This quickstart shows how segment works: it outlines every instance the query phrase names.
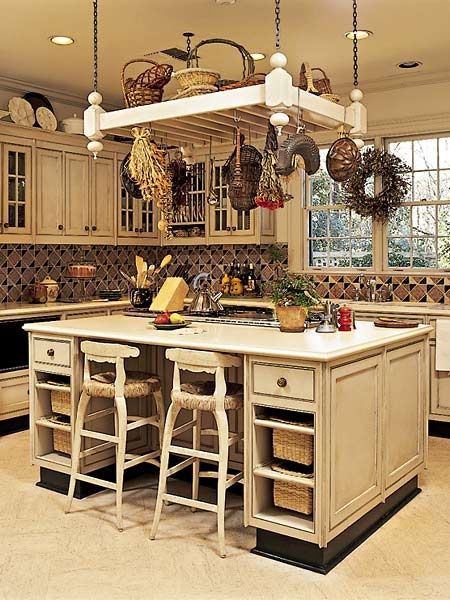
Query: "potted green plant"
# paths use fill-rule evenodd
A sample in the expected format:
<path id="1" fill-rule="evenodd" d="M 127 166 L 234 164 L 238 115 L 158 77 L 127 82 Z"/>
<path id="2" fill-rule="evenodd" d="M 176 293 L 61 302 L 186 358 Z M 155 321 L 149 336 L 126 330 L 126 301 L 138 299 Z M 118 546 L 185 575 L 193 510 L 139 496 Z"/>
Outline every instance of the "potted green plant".
<path id="1" fill-rule="evenodd" d="M 287 273 L 286 275 L 275 283 L 272 293 L 272 299 L 275 305 L 276 312 L 280 325 L 281 332 L 303 332 L 305 328 L 304 325 L 308 312 L 308 308 L 320 304 L 321 300 L 315 289 L 313 282 L 305 276 L 291 273 Z"/>

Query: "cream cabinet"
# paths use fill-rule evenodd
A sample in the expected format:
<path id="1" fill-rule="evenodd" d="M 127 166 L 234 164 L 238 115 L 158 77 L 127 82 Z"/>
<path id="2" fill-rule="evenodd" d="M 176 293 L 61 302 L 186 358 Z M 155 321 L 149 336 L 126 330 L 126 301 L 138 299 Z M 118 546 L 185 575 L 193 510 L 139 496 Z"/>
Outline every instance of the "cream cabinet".
<path id="1" fill-rule="evenodd" d="M 430 412 L 431 416 L 450 417 L 450 373 L 443 371 L 436 371 L 434 367 L 436 356 L 436 346 L 435 341 L 432 341 L 430 345 L 430 358 L 431 380 L 431 403 Z"/>
<path id="2" fill-rule="evenodd" d="M 19 370 L 12 372 L 0 374 L 0 421 L 28 414 L 29 408 L 29 378 L 27 370 Z"/>
<path id="3" fill-rule="evenodd" d="M 114 159 L 109 157 L 102 157 L 94 161 L 88 154 L 73 152 L 63 149 L 54 149 L 37 147 L 36 152 L 36 231 L 37 241 L 56 243 L 61 242 L 61 235 L 65 238 L 64 242 L 91 243 L 113 243 L 115 238 Z"/>
<path id="4" fill-rule="evenodd" d="M 15 237 L 20 236 L 20 241 L 30 241 L 32 230 L 31 216 L 32 200 L 32 187 L 31 183 L 32 165 L 31 146 L 3 143 L 0 147 L 1 173 L 0 190 L 0 237 L 6 241 L 15 239 Z"/>

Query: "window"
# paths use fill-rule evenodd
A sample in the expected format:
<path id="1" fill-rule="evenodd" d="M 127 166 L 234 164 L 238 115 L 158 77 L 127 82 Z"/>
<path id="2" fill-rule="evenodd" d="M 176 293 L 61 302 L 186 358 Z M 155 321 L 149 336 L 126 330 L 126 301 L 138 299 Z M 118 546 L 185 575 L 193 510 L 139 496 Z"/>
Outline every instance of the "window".
<path id="1" fill-rule="evenodd" d="M 418 139 L 388 140 L 387 149 L 398 156 L 411 167 L 412 172 L 409 176 L 411 186 L 407 199 L 387 226 L 388 268 L 413 268 L 446 269 L 450 268 L 450 139 L 449 135 Z"/>
<path id="2" fill-rule="evenodd" d="M 313 267 L 344 268 L 356 268 L 373 267 L 372 219 L 366 217 L 362 217 L 351 211 L 342 204 L 341 197 L 341 185 L 333 181 L 326 171 L 325 162 L 328 149 L 320 149 L 321 167 L 316 174 L 306 179 L 306 189 L 308 260 L 308 266 Z M 368 183 L 368 192 L 373 194 L 373 181 Z"/>

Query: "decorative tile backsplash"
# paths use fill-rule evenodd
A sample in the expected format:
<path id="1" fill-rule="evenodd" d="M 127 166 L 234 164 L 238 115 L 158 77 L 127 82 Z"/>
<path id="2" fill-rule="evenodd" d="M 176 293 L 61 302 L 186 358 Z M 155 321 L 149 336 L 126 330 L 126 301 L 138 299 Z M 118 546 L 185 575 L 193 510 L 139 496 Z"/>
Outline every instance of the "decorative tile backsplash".
<path id="1" fill-rule="evenodd" d="M 28 286 L 32 283 L 41 281 L 48 275 L 60 284 L 60 295 L 62 299 L 78 298 L 82 296 L 95 296 L 100 290 L 121 288 L 125 295 L 128 286 L 119 273 L 119 268 L 131 274 L 135 272 L 134 259 L 136 253 L 142 255 L 149 264 L 157 264 L 166 253 L 173 254 L 173 261 L 168 270 L 170 275 L 180 263 L 190 265 L 189 275 L 194 276 L 200 272 L 211 272 L 213 282 L 219 280 L 223 271 L 223 267 L 230 264 L 235 257 L 240 264 L 246 261 L 254 263 L 256 276 L 264 282 L 270 282 L 276 275 L 276 268 L 271 259 L 268 245 L 232 245 L 153 247 L 131 245 L 116 247 L 103 245 L 89 246 L 67 245 L 44 245 L 0 244 L 0 302 L 18 302 L 26 299 Z M 97 276 L 92 280 L 83 281 L 67 278 L 65 269 L 70 263 L 82 262 L 94 262 L 97 266 Z"/>

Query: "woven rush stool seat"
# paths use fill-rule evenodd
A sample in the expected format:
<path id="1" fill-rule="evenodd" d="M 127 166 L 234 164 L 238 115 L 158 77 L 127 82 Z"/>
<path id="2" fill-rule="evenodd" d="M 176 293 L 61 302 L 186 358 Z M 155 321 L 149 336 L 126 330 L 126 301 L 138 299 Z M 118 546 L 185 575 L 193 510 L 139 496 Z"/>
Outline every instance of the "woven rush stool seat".
<path id="1" fill-rule="evenodd" d="M 74 428 L 71 471 L 66 512 L 70 512 L 75 490 L 76 481 L 82 481 L 116 491 L 116 512 L 117 528 L 122 531 L 122 503 L 124 470 L 145 462 L 159 467 L 165 417 L 164 402 L 161 390 L 161 383 L 158 376 L 150 373 L 125 370 L 125 359 L 139 357 L 140 350 L 134 347 L 118 344 L 83 341 L 80 349 L 85 354 L 83 384 Z M 116 458 L 116 482 L 112 482 L 84 473 L 80 467 L 80 460 L 94 454 L 101 453 L 114 447 Z M 158 429 L 159 447 L 155 450 L 146 448 L 143 454 L 127 452 L 127 433 L 146 426 L 152 426 Z M 114 418 L 114 433 L 105 433 L 105 426 L 95 429 L 92 424 L 98 419 L 103 419 L 110 416 Z M 116 371 L 107 371 L 95 374 L 91 373 L 90 363 L 113 364 Z M 93 412 L 87 412 L 92 398 L 103 399 L 102 406 Z M 96 445 L 82 449 L 82 442 L 84 438 L 101 442 Z M 129 414 L 127 401 L 134 398 L 133 407 L 136 413 L 146 412 L 146 414 Z M 152 414 L 150 401 L 154 399 L 156 413 Z M 111 401 L 108 406 L 106 399 Z"/>
<path id="2" fill-rule="evenodd" d="M 243 472 L 228 473 L 228 462 L 229 448 L 243 440 L 242 431 L 229 432 L 228 411 L 241 409 L 243 405 L 243 385 L 225 382 L 225 369 L 241 366 L 241 358 L 229 354 L 176 348 L 166 350 L 166 358 L 174 362 L 173 386 L 171 394 L 172 401 L 168 411 L 164 431 L 158 492 L 150 538 L 155 539 L 158 528 L 164 502 L 169 502 L 216 513 L 220 556 L 226 557 L 225 536 L 225 499 L 227 489 L 233 485 L 243 481 Z M 192 498 L 167 493 L 167 479 L 175 473 L 192 466 Z M 200 477 L 217 478 L 217 503 L 198 500 Z M 192 373 L 206 373 L 214 375 L 214 381 L 199 380 L 192 382 L 181 383 L 181 371 L 188 371 Z M 218 436 L 218 452 L 201 449 L 201 436 Z M 173 443 L 175 437 L 192 429 L 192 448 Z M 217 428 L 202 428 L 202 415 L 205 412 L 213 413 Z M 184 409 L 192 411 L 192 419 L 177 427 L 175 425 L 179 412 Z M 182 460 L 169 468 L 169 454 L 180 455 Z M 210 463 L 217 463 L 217 469 L 211 470 Z M 203 460 L 208 470 L 200 470 Z M 240 420 L 236 416 L 236 424 Z"/>
<path id="3" fill-rule="evenodd" d="M 160 378 L 156 375 L 143 372 L 130 371 L 126 373 L 126 380 L 124 386 L 124 396 L 127 398 L 137 398 L 146 396 L 160 389 L 161 385 Z M 85 387 L 87 393 L 91 396 L 106 398 L 115 398 L 115 384 L 116 374 L 113 372 L 105 372 L 96 374 L 91 376 L 90 380 L 86 382 Z"/>
<path id="4" fill-rule="evenodd" d="M 190 410 L 204 410 L 212 412 L 216 407 L 216 399 L 214 398 L 215 382 L 211 381 L 197 381 L 193 383 L 185 383 L 181 384 L 181 391 L 172 391 L 172 398 L 173 403 L 183 408 Z M 224 398 L 224 410 L 234 410 L 242 408 L 243 402 L 243 385 L 234 383 L 228 383 L 226 394 Z"/>

